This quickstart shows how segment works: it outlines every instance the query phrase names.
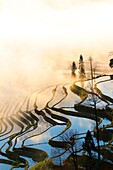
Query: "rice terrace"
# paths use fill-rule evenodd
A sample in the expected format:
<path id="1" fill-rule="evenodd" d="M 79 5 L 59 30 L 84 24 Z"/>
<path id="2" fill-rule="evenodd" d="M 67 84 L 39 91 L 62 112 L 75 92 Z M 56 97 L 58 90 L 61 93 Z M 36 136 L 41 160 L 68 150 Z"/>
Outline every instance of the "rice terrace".
<path id="1" fill-rule="evenodd" d="M 113 0 L 38 0 L 0 0 L 0 170 L 113 170 L 113 24 L 112 20 L 113 16 Z"/>
<path id="2" fill-rule="evenodd" d="M 0 154 L 0 167 L 6 167 L 6 169 L 31 169 L 29 170 L 38 169 L 67 169 L 67 168 L 80 170 L 87 169 L 113 169 L 113 121 L 112 123 L 113 115 L 113 76 L 111 73 L 103 74 L 99 71 L 94 71 L 92 58 L 89 59 L 89 70 L 84 68 L 85 62 L 83 61 L 83 57 L 81 54 L 79 61 L 79 68 L 75 70 L 75 65 L 71 67 L 72 72 L 69 73 L 68 78 L 72 81 L 46 87 L 32 92 L 29 96 L 23 97 L 15 101 L 6 103 L 0 107 L 0 147 L 1 145 Z M 112 62 L 110 68 L 112 73 Z"/>

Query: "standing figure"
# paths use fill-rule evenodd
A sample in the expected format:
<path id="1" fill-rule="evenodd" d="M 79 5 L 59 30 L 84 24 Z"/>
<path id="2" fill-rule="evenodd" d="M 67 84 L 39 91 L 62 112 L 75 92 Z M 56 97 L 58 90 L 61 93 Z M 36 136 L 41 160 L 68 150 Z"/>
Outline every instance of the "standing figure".
<path id="1" fill-rule="evenodd" d="M 76 74 L 75 72 L 77 68 L 75 62 L 73 60 L 71 71 L 73 72 L 71 73 L 74 78 L 76 75 Z"/>

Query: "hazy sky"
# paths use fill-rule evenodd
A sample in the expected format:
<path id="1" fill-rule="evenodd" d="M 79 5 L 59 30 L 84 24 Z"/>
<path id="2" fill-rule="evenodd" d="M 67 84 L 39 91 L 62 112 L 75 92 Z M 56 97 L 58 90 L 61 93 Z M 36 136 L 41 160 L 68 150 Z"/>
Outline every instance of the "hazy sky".
<path id="1" fill-rule="evenodd" d="M 41 0 L 0 0 L 0 43 L 5 45 L 8 44 L 18 46 L 14 43 L 30 43 L 37 44 L 37 47 L 42 49 L 49 48 L 64 47 L 66 46 L 75 48 L 80 47 L 78 48 L 83 48 L 87 51 L 91 49 L 103 50 L 112 48 L 113 36 L 113 26 L 112 22 L 113 12 L 113 0 L 109 1 L 109 0 L 104 1 L 100 0 Z"/>
<path id="2" fill-rule="evenodd" d="M 26 84 L 32 85 L 30 84 L 37 81 L 36 79 L 40 78 L 40 80 L 44 78 L 44 84 L 46 81 L 46 79 L 49 74 L 52 76 L 51 70 L 54 68 L 60 67 L 65 60 L 78 60 L 79 55 L 82 53 L 86 58 L 90 56 L 103 58 L 107 57 L 109 52 L 113 50 L 113 24 L 112 20 L 113 16 L 113 0 L 0 0 L 0 78 L 1 76 L 0 84 L 0 88 L 3 92 L 12 87 L 10 86 L 22 88 L 21 87 L 27 88 Z M 46 77 L 44 76 L 46 71 Z"/>

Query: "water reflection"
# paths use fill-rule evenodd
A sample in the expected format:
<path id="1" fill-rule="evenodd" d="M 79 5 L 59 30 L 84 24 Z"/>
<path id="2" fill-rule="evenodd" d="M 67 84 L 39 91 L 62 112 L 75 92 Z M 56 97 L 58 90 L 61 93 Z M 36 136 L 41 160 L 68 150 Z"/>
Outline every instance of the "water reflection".
<path id="1" fill-rule="evenodd" d="M 50 157 L 51 146 L 58 142 L 57 140 L 59 135 L 64 132 L 70 128 L 75 129 L 80 133 L 86 134 L 87 130 L 93 131 L 95 127 L 95 115 L 93 114 L 91 105 L 94 100 L 89 100 L 91 96 L 91 90 L 88 91 L 87 83 L 84 83 L 84 88 L 82 88 L 79 81 L 77 85 L 75 81 L 73 84 L 69 83 L 64 83 L 48 86 L 47 88 L 43 88 L 35 91 L 28 96 L 21 98 L 17 101 L 15 101 L 11 106 L 11 102 L 6 105 L 3 105 L 3 110 L 1 111 L 2 115 L 0 124 L 1 128 L 1 147 L 2 151 L 6 157 L 8 152 L 13 155 L 16 148 L 20 148 L 25 154 L 25 147 L 34 148 L 44 150 L 46 151 Z M 95 95 L 97 99 L 101 99 L 101 103 L 96 106 L 100 107 L 103 103 L 108 105 L 108 100 L 112 101 L 112 99 L 106 96 L 102 93 L 99 94 L 103 97 L 99 98 L 97 93 Z M 33 162 L 31 162 L 31 158 L 24 158 L 22 154 L 19 149 L 18 151 L 22 158 L 29 161 L 30 167 Z M 101 77 L 95 84 L 100 88 L 99 83 L 101 84 Z M 104 120 L 101 117 L 101 113 L 98 118 L 100 124 Z M 111 121 L 104 121 L 105 125 L 109 125 Z M 91 106 L 88 108 L 85 106 L 89 104 Z M 101 129 L 102 123 L 99 128 Z M 87 112 L 86 109 L 90 109 Z M 27 154 L 25 157 L 29 157 Z M 15 161 L 14 157 L 12 161 Z M 83 110 L 83 105 L 85 110 Z M 109 119 L 111 120 L 111 116 Z M 86 88 L 87 90 L 83 89 Z M 109 78 L 107 81 L 108 82 Z M 6 135 L 6 140 L 5 138 Z"/>

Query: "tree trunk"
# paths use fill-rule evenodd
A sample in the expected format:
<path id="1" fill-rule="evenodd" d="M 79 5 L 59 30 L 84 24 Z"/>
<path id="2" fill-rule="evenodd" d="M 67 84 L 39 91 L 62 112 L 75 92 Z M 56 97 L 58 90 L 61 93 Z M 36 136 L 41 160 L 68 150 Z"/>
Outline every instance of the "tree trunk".
<path id="1" fill-rule="evenodd" d="M 98 160 L 100 160 L 100 148 L 99 139 L 99 135 L 98 122 L 97 117 L 98 119 L 97 115 L 96 104 L 94 106 L 96 119 L 96 126 L 97 134 L 97 138 L 98 150 Z"/>

